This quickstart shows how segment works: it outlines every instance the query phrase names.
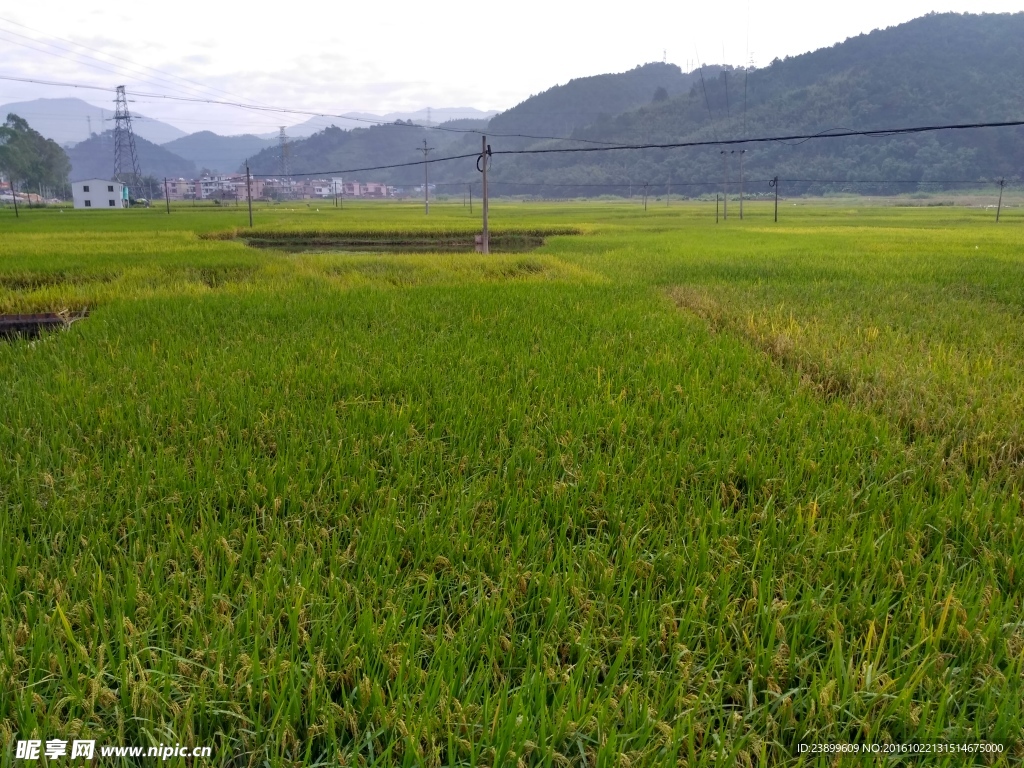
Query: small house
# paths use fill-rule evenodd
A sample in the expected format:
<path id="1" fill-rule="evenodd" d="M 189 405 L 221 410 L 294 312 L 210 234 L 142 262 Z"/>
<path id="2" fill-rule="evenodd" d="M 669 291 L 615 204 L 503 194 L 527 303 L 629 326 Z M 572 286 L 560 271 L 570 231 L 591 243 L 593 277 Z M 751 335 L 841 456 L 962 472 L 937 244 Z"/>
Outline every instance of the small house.
<path id="1" fill-rule="evenodd" d="M 122 209 L 128 207 L 128 189 L 126 185 L 116 181 L 100 179 L 90 179 L 72 182 L 72 196 L 75 209 L 83 208 L 110 209 Z"/>

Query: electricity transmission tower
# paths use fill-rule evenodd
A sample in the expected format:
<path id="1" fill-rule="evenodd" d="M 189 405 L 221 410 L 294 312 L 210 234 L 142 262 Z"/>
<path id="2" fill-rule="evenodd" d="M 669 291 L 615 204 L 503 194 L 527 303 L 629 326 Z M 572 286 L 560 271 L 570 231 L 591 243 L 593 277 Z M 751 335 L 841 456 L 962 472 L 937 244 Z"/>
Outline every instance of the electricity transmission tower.
<path id="1" fill-rule="evenodd" d="M 287 138 L 284 126 L 281 126 L 279 133 L 280 167 L 280 174 L 283 176 L 287 176 L 289 167 L 288 158 L 288 149 Z"/>
<path id="2" fill-rule="evenodd" d="M 127 185 L 136 195 L 142 190 L 142 177 L 130 115 L 127 105 L 125 86 L 121 85 L 116 88 L 116 103 L 114 120 L 115 124 L 114 135 L 114 179 Z"/>

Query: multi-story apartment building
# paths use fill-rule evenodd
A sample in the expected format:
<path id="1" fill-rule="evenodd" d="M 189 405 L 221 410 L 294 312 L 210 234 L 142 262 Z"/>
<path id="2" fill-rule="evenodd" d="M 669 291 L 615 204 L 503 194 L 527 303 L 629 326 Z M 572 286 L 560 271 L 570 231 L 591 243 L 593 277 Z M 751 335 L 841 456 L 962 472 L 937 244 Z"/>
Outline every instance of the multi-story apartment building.
<path id="1" fill-rule="evenodd" d="M 167 179 L 165 186 L 166 197 L 171 200 L 183 200 L 195 198 L 195 180 L 177 179 Z"/>

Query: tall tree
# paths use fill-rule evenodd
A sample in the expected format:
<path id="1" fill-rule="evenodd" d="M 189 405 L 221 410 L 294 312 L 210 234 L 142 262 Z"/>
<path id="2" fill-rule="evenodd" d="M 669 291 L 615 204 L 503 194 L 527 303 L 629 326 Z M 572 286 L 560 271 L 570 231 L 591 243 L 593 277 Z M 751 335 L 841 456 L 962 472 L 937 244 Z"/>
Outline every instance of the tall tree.
<path id="1" fill-rule="evenodd" d="M 0 169 L 11 179 L 32 189 L 40 187 L 57 188 L 66 184 L 71 167 L 67 154 L 56 142 L 45 138 L 31 127 L 24 119 L 12 112 L 0 128 Z"/>

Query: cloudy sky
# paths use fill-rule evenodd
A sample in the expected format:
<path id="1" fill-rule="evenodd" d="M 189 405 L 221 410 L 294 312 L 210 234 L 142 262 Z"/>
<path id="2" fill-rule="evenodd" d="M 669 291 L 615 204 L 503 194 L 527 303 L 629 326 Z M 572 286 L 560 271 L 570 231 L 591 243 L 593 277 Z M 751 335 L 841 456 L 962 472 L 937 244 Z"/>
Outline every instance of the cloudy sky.
<path id="1" fill-rule="evenodd" d="M 135 92 L 254 103 L 325 112 L 369 112 L 410 111 L 429 106 L 503 110 L 542 90 L 576 77 L 623 70 L 664 57 L 688 70 L 700 62 L 741 64 L 752 59 L 756 65 L 832 44 L 861 33 L 904 22 L 932 11 L 1024 12 L 1024 0 L 873 0 L 829 5 L 818 0 L 752 0 L 723 4 L 655 0 L 634 4 L 613 3 L 614 13 L 595 3 L 565 3 L 519 0 L 514 3 L 413 3 L 400 0 L 385 3 L 326 0 L 259 4 L 182 0 L 169 4 L 107 4 L 50 0 L 43 2 L 4 3 L 0 10 L 0 76 L 92 85 L 105 90 L 76 89 L 0 80 L 0 104 L 37 98 L 76 96 L 100 106 L 111 106 L 113 87 L 122 83 Z M 308 116 L 275 114 L 139 96 L 132 110 L 167 121 L 188 132 L 208 128 L 224 133 L 264 132 L 306 120 Z"/>

